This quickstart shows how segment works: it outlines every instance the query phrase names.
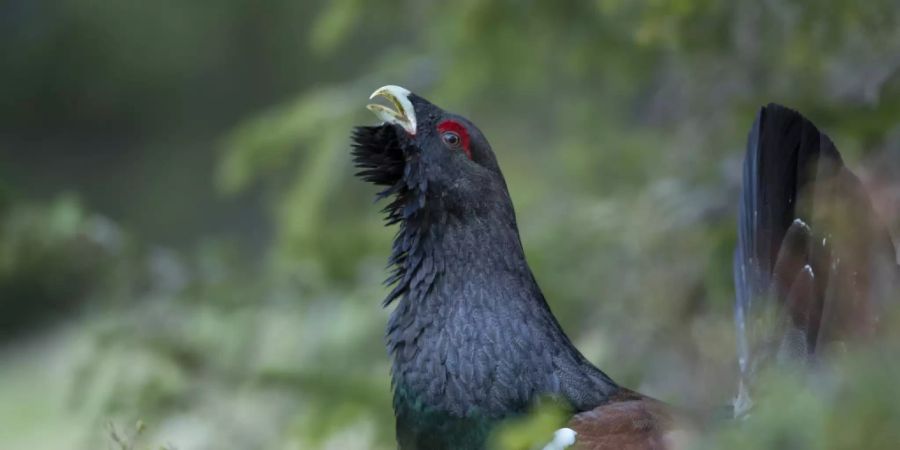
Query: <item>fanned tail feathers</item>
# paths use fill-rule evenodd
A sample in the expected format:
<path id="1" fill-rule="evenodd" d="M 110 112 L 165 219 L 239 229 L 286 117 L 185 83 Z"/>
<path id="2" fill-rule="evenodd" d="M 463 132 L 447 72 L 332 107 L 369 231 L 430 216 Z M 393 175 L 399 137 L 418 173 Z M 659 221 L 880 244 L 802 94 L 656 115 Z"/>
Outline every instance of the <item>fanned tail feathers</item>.
<path id="1" fill-rule="evenodd" d="M 886 304 L 897 296 L 898 274 L 895 248 L 886 230 L 881 224 L 860 181 L 848 170 L 831 140 L 798 112 L 776 104 L 770 104 L 760 110 L 750 132 L 744 164 L 738 223 L 738 242 L 734 257 L 734 275 L 736 291 L 735 314 L 742 385 L 736 407 L 738 414 L 748 406 L 747 387 L 758 368 L 769 362 L 806 361 L 821 355 L 832 343 L 870 337 L 878 333 L 880 316 Z"/>

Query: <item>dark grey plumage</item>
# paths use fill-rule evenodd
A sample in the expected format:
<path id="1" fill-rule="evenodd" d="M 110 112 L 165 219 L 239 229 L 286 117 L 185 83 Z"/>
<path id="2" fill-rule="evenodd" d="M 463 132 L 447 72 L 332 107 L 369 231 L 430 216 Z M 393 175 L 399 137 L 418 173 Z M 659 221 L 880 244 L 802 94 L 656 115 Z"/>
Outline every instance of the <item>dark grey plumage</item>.
<path id="1" fill-rule="evenodd" d="M 495 423 L 522 413 L 537 399 L 547 394 L 569 402 L 576 414 L 569 424 L 581 435 L 580 445 L 598 449 L 665 449 L 667 432 L 678 426 L 678 414 L 661 402 L 620 387 L 575 350 L 552 314 L 526 262 L 519 237 L 512 203 L 494 154 L 481 132 L 465 118 L 445 112 L 414 94 L 408 95 L 417 119 L 376 127 L 359 127 L 354 133 L 354 159 L 362 179 L 384 187 L 377 198 L 391 198 L 385 210 L 388 225 L 400 224 L 389 262 L 392 269 L 385 306 L 397 302 L 387 327 L 387 347 L 392 359 L 392 378 L 398 442 L 401 449 L 482 449 Z M 899 279 L 894 246 L 876 216 L 858 179 L 848 171 L 831 141 L 797 112 L 772 104 L 760 110 L 748 140 L 734 264 L 738 337 L 743 389 L 752 383 L 756 369 L 769 361 L 805 361 L 814 358 L 821 347 L 833 341 L 871 336 L 878 332 L 878 318 L 886 303 L 895 298 Z M 464 138 L 441 142 L 444 125 L 465 134 Z M 739 415 L 748 404 L 745 388 L 735 407 Z M 409 92 L 392 86 L 393 93 Z"/>
<path id="2" fill-rule="evenodd" d="M 590 364 L 571 343 L 552 314 L 526 262 L 518 233 L 515 215 L 506 184 L 489 144 L 477 128 L 464 118 L 443 111 L 413 94 L 410 98 L 420 124 L 415 137 L 395 125 L 357 128 L 354 134 L 354 157 L 363 179 L 387 187 L 378 197 L 393 197 L 385 210 L 388 224 L 400 223 L 390 259 L 394 274 L 386 281 L 394 286 L 384 303 L 398 302 L 387 327 L 387 347 L 393 361 L 392 374 L 398 441 L 402 449 L 481 449 L 493 425 L 499 420 L 523 413 L 540 395 L 556 396 L 570 403 L 576 411 L 587 411 L 601 404 L 619 388 L 610 378 Z M 435 127 L 447 119 L 463 125 L 471 139 L 471 160 L 464 152 L 448 150 L 441 142 Z"/>

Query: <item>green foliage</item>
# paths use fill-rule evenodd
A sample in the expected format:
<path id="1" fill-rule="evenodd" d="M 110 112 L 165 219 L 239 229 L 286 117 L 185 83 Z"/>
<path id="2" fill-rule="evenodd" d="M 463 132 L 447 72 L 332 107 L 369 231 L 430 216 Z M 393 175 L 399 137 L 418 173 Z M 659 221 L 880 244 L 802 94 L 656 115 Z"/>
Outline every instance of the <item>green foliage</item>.
<path id="1" fill-rule="evenodd" d="M 333 51 L 347 36 L 353 28 L 357 26 L 362 18 L 363 11 L 359 0 L 341 0 L 331 2 L 319 13 L 319 17 L 311 31 L 309 39 L 310 45 L 317 54 L 326 54 Z"/>
<path id="2" fill-rule="evenodd" d="M 70 312 L 84 301 L 100 285 L 110 292 L 114 292 L 114 275 L 121 270 L 122 255 L 127 249 L 127 240 L 117 225 L 102 216 L 87 214 L 72 195 L 60 195 L 51 205 L 19 204 L 9 207 L 0 214 L 0 299 L 0 334 L 15 334 L 35 325 L 42 320 L 56 316 L 61 312 Z"/>
<path id="3" fill-rule="evenodd" d="M 835 359 L 827 366 L 811 374 L 789 369 L 772 371 L 762 378 L 755 407 L 748 418 L 739 422 L 724 424 L 705 437 L 700 448 L 768 449 L 773 448 L 818 449 L 853 449 L 857 448 L 886 449 L 893 448 L 900 439 L 895 423 L 899 413 L 900 390 L 894 382 L 900 368 L 889 355 L 896 351 L 896 345 L 889 346 L 879 345 L 867 349 L 857 348 Z"/>
<path id="4" fill-rule="evenodd" d="M 116 426 L 112 423 L 108 423 L 109 434 L 109 438 L 112 442 L 116 450 L 137 450 L 138 448 L 137 443 L 142 434 L 146 431 L 146 426 L 142 421 L 138 421 L 134 427 L 134 431 L 129 434 L 124 434 L 116 428 Z M 162 446 L 157 449 L 160 450 L 177 450 L 169 446 Z"/>
<path id="5" fill-rule="evenodd" d="M 571 412 L 566 406 L 548 399 L 536 404 L 532 411 L 526 416 L 508 421 L 497 428 L 491 437 L 489 445 L 491 449 L 504 450 L 526 450 L 541 448 L 552 440 L 555 431 L 565 426 Z"/>
<path id="6" fill-rule="evenodd" d="M 542 2 L 424 1 L 224 1 L 211 8 L 171 1 L 153 5 L 70 0 L 36 9 L 21 1 L 0 44 L 0 96 L 14 106 L 0 111 L 17 139 L 3 140 L 0 188 L 0 319 L 25 336 L 1 360 L 0 389 L 0 448 L 13 448 L 131 446 L 171 443 L 173 448 L 393 448 L 387 357 L 381 339 L 388 312 L 378 307 L 392 230 L 383 228 L 369 187 L 353 178 L 348 146 L 351 127 L 376 121 L 363 109 L 369 92 L 384 84 L 401 84 L 476 122 L 495 147 L 515 202 L 526 253 L 556 315 L 584 354 L 621 383 L 690 409 L 711 410 L 728 403 L 736 385 L 730 265 L 742 145 L 757 106 L 775 100 L 800 109 L 830 133 L 853 166 L 890 201 L 900 176 L 895 162 L 900 118 L 900 9 L 893 0 L 760 2 L 616 0 Z M 701 448 L 891 448 L 898 418 L 895 363 L 874 351 L 840 361 L 822 380 L 776 371 L 753 416 L 743 423 L 711 424 L 698 439 Z M 497 448 L 522 449 L 544 443 L 561 422 L 558 410 L 550 406 L 503 427 L 496 437 Z M 96 154 L 97 172 L 76 173 L 61 162 L 53 177 L 35 167 L 18 172 L 15 160 L 53 168 L 54 158 L 28 157 L 34 133 L 62 147 L 58 158 Z M 220 193 L 241 213 L 262 201 L 264 217 L 248 232 L 216 214 Z M 19 194 L 28 187 L 56 195 L 56 178 L 95 189 L 40 202 Z M 107 421 L 149 424 L 137 437 L 104 429 Z M 159 228 L 192 242 L 174 250 L 156 243 Z M 121 203 L 114 220 L 91 211 Z M 896 232 L 900 215 L 885 208 L 885 215 Z M 190 223 L 200 223 L 200 240 L 188 237 Z M 35 380 L 57 387 L 33 394 Z M 38 327 L 47 317 L 62 317 L 59 325 Z M 108 154 L 125 162 L 107 171 Z M 885 336 L 887 354 L 898 338 Z"/>

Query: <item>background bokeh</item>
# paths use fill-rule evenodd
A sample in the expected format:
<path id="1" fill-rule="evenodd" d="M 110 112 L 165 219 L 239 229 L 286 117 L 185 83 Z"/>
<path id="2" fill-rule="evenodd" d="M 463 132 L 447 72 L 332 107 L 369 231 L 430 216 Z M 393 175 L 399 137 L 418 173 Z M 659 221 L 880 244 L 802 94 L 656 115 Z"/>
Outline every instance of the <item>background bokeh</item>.
<path id="1" fill-rule="evenodd" d="M 392 230 L 382 227 L 372 188 L 353 178 L 348 137 L 352 125 L 376 122 L 364 108 L 369 92 L 384 84 L 400 84 L 477 123 L 493 144 L 510 186 L 530 264 L 562 324 L 589 359 L 625 385 L 697 412 L 725 408 L 736 388 L 731 267 L 743 142 L 758 106 L 773 100 L 801 110 L 827 132 L 869 189 L 885 222 L 900 236 L 900 11 L 896 0 L 745 1 L 695 0 L 494 1 L 222 0 L 214 3 L 174 1 L 6 0 L 0 7 L 0 449 L 130 449 L 388 449 L 393 440 L 387 359 L 381 337 L 388 313 L 379 304 Z M 743 426 L 715 424 L 697 445 L 718 448 L 893 448 L 900 440 L 900 364 L 896 357 L 900 341 L 893 332 L 877 350 L 850 351 L 812 394 L 787 395 L 812 382 L 785 372 L 772 377 L 771 404 Z"/>

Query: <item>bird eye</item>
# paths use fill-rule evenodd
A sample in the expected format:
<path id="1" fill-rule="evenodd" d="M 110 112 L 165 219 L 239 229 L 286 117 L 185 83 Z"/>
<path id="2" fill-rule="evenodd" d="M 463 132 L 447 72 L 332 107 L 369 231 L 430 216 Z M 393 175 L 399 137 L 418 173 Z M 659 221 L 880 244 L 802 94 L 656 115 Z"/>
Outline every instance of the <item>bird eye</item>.
<path id="1" fill-rule="evenodd" d="M 459 146 L 461 141 L 460 135 L 455 132 L 449 132 L 444 132 L 441 136 L 442 140 L 447 146 L 455 148 Z"/>

